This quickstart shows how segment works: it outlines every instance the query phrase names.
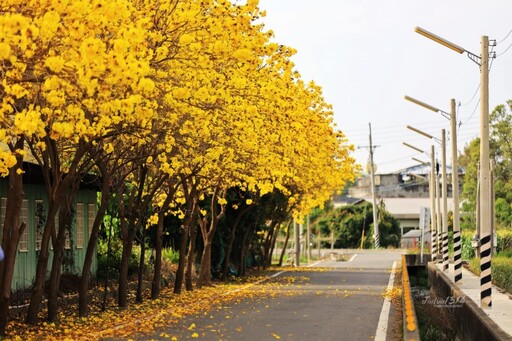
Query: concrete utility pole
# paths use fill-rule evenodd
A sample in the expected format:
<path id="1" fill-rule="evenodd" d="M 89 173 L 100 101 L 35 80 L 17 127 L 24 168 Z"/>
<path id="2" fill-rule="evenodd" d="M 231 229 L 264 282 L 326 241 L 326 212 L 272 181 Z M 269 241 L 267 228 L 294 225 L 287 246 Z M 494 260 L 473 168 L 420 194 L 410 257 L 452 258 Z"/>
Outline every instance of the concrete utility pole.
<path id="1" fill-rule="evenodd" d="M 375 248 L 380 248 L 380 241 L 378 221 L 378 216 L 376 200 L 375 185 L 374 165 L 373 158 L 373 146 L 372 142 L 371 123 L 369 123 L 369 140 L 370 162 L 371 183 L 372 197 L 373 216 L 374 226 L 374 244 Z"/>
<path id="2" fill-rule="evenodd" d="M 294 230 L 295 250 L 295 266 L 300 266 L 300 254 L 301 250 L 300 245 L 300 235 L 299 226 L 294 218 Z"/>
<path id="3" fill-rule="evenodd" d="M 496 222 L 495 205 L 491 205 L 492 229 L 491 227 L 493 239 L 492 240 L 492 255 L 496 255 L 497 251 L 497 243 Z M 491 181 L 490 182 L 491 202 L 494 203 L 496 199 L 495 194 L 495 187 L 494 183 L 495 179 L 495 165 L 494 160 L 490 160 L 490 177 Z"/>
<path id="4" fill-rule="evenodd" d="M 443 255 L 443 236 L 444 238 L 442 227 L 441 210 L 442 212 L 441 205 L 441 198 L 439 178 L 440 172 L 439 165 L 436 161 L 435 191 L 436 201 L 436 207 L 437 219 L 436 219 L 438 235 L 438 252 L 439 258 L 442 263 Z"/>
<path id="5" fill-rule="evenodd" d="M 311 241 L 311 231 L 310 220 L 310 216 L 308 213 L 307 218 L 307 232 L 306 241 L 307 245 L 306 246 L 308 263 L 312 258 Z"/>
<path id="6" fill-rule="evenodd" d="M 482 36 L 481 38 L 480 91 L 480 165 L 480 199 L 481 211 L 480 216 L 481 222 L 480 226 L 481 234 L 480 254 L 481 256 L 480 261 L 481 273 L 480 277 L 481 287 L 481 308 L 488 308 L 492 306 L 492 282 L 491 268 L 492 228 L 491 206 L 494 202 L 491 202 L 490 183 L 489 140 L 489 41 L 487 36 Z"/>
<path id="7" fill-rule="evenodd" d="M 457 144 L 457 134 L 456 130 L 457 126 L 456 109 L 455 99 L 450 99 L 450 115 L 451 137 L 452 159 L 452 187 L 453 209 L 453 236 L 454 258 L 454 282 L 456 283 L 462 279 L 461 254 L 460 225 L 459 200 L 458 164 L 457 155 L 458 157 Z"/>
<path id="8" fill-rule="evenodd" d="M 448 271 L 449 264 L 448 243 L 448 220 L 447 197 L 447 193 L 446 156 L 446 133 L 444 128 L 441 132 L 442 134 L 442 196 L 443 200 L 442 215 L 443 242 L 443 271 Z"/>
<path id="9" fill-rule="evenodd" d="M 429 192 L 430 196 L 431 218 L 431 255 L 432 261 L 435 261 L 438 251 L 437 239 L 438 233 L 436 223 L 437 225 L 436 216 L 436 201 L 435 203 L 436 191 L 435 187 L 436 185 L 436 179 L 435 181 L 436 174 L 435 167 L 436 169 L 435 156 L 435 149 L 433 144 L 431 147 L 431 168 Z"/>

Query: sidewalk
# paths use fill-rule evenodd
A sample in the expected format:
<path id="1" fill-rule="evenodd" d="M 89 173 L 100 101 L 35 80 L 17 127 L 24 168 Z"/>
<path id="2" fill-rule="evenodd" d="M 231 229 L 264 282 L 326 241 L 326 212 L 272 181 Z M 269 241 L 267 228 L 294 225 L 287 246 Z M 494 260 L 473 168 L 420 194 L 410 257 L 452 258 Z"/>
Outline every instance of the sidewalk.
<path id="1" fill-rule="evenodd" d="M 503 290 L 493 285 L 492 290 L 492 307 L 488 309 L 482 309 L 485 314 L 491 319 L 504 331 L 512 337 L 512 295 L 503 292 Z M 480 308 L 480 277 L 467 270 L 463 266 L 462 271 L 462 279 L 455 285 Z M 444 273 L 453 283 L 454 281 L 454 269 L 453 264 L 450 264 L 449 271 Z M 435 264 L 439 270 L 442 271 L 442 264 L 440 263 Z"/>

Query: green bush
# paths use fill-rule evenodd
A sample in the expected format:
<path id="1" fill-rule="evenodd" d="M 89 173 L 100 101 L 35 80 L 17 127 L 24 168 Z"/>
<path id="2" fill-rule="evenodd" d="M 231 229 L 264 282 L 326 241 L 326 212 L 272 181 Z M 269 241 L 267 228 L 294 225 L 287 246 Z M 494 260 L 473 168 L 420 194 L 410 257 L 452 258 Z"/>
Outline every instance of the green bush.
<path id="1" fill-rule="evenodd" d="M 475 251 L 472 246 L 473 233 L 464 231 L 461 235 L 461 258 L 465 260 L 471 259 L 475 257 Z"/>
<path id="2" fill-rule="evenodd" d="M 497 251 L 500 252 L 508 250 L 512 250 L 512 231 L 503 229 L 497 231 Z"/>
<path id="3" fill-rule="evenodd" d="M 119 278 L 119 268 L 121 263 L 122 251 L 122 242 L 119 240 L 112 240 L 110 255 L 108 255 L 108 247 L 107 242 L 99 240 L 98 249 L 98 270 L 97 279 L 105 279 L 107 275 L 110 279 Z M 131 276 L 137 273 L 140 259 L 140 245 L 133 245 L 128 268 L 128 276 Z M 150 250 L 146 250 L 146 255 L 145 259 L 147 265 L 149 261 Z"/>
<path id="4" fill-rule="evenodd" d="M 512 231 L 506 230 L 498 230 L 497 235 L 497 247 L 496 249 L 498 253 L 502 254 L 507 251 L 509 255 L 512 255 Z M 462 259 L 470 259 L 476 256 L 475 251 L 472 246 L 472 240 L 474 236 L 474 231 L 469 231 L 465 230 L 461 235 L 461 255 Z"/>
<path id="5" fill-rule="evenodd" d="M 468 263 L 468 267 L 470 271 L 477 275 L 480 275 L 480 259 L 478 258 L 471 258 Z"/>
<path id="6" fill-rule="evenodd" d="M 500 254 L 493 257 L 491 265 L 492 269 L 492 281 L 494 285 L 505 290 L 509 293 L 512 293 L 512 258 L 505 254 Z M 469 270 L 478 275 L 480 275 L 480 258 L 473 258 L 468 262 Z"/>
<path id="7" fill-rule="evenodd" d="M 169 262 L 173 264 L 177 264 L 179 261 L 179 251 L 175 250 L 174 250 L 171 248 L 164 248 L 166 249 L 162 249 L 162 258 Z"/>
<path id="8" fill-rule="evenodd" d="M 495 256 L 492 261 L 492 279 L 496 286 L 505 290 L 509 293 L 512 293 L 512 258 L 504 256 Z"/>

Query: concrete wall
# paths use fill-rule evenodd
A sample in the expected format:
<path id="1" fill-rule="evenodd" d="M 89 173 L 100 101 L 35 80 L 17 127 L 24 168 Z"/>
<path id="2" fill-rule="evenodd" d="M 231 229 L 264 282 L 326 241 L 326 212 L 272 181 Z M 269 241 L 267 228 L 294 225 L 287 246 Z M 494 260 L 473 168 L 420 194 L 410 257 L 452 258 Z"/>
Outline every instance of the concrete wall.
<path id="1" fill-rule="evenodd" d="M 452 296 L 458 302 L 463 302 L 462 304 L 449 308 L 445 308 L 455 317 L 457 334 L 458 340 L 472 340 L 479 341 L 484 340 L 488 341 L 497 340 L 511 340 L 510 336 L 506 333 L 493 321 L 483 312 L 481 308 L 452 283 L 452 281 L 431 262 L 428 265 L 428 271 L 429 283 L 431 286 L 431 295 L 437 298 L 444 299 Z"/>

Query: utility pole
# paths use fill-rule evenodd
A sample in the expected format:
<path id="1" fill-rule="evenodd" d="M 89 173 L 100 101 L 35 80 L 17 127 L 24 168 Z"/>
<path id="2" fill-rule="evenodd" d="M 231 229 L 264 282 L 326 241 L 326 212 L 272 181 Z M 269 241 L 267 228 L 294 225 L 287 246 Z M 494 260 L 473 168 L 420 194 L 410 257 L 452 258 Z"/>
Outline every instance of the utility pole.
<path id="1" fill-rule="evenodd" d="M 295 266 L 300 266 L 300 254 L 301 250 L 300 243 L 300 238 L 299 223 L 298 225 L 295 219 L 294 220 L 294 230 L 295 250 Z"/>
<path id="2" fill-rule="evenodd" d="M 307 218 L 307 233 L 306 240 L 307 246 L 306 244 L 307 256 L 308 262 L 310 262 L 312 258 L 311 241 L 311 231 L 310 220 L 310 216 L 308 213 Z"/>
<path id="3" fill-rule="evenodd" d="M 441 132 L 442 134 L 442 196 L 443 200 L 442 213 L 443 249 L 443 260 L 442 265 L 443 271 L 448 271 L 449 264 L 448 243 L 448 220 L 447 197 L 447 191 L 446 160 L 446 133 L 444 128 Z"/>
<path id="4" fill-rule="evenodd" d="M 438 253 L 438 233 L 436 223 L 437 225 L 436 218 L 436 204 L 435 200 L 436 194 L 436 182 L 435 178 L 436 176 L 435 149 L 433 144 L 431 147 L 431 161 L 430 188 L 430 195 L 431 217 L 431 252 L 432 256 L 431 257 L 432 261 L 435 261 Z"/>
<path id="5" fill-rule="evenodd" d="M 480 203 L 481 207 L 480 220 L 481 239 L 480 250 L 480 265 L 481 271 L 480 278 L 481 300 L 481 308 L 492 308 L 492 280 L 491 269 L 492 227 L 491 206 L 495 203 L 491 203 L 490 182 L 489 141 L 489 40 L 487 36 L 482 36 L 481 39 L 480 90 L 481 99 L 480 104 L 480 184 L 481 188 L 480 193 Z"/>
<path id="6" fill-rule="evenodd" d="M 462 279 L 461 245 L 460 232 L 459 196 L 458 167 L 458 162 L 457 158 L 458 154 L 457 148 L 456 125 L 457 127 L 456 108 L 455 99 L 451 99 L 450 104 L 450 116 L 451 136 L 452 158 L 452 187 L 453 209 L 453 237 L 454 259 L 454 282 L 456 283 Z"/>
<path id="7" fill-rule="evenodd" d="M 378 224 L 378 215 L 376 202 L 375 183 L 374 167 L 373 156 L 373 147 L 372 140 L 371 123 L 369 123 L 369 140 L 370 162 L 370 167 L 372 198 L 373 215 L 374 227 L 374 245 L 376 249 L 380 247 L 379 227 Z"/>
<path id="8" fill-rule="evenodd" d="M 438 239 L 437 237 L 438 245 L 438 258 L 442 263 L 443 255 L 443 233 L 441 220 L 441 198 L 439 178 L 440 173 L 439 164 L 440 163 L 436 162 L 435 190 L 436 203 L 437 207 L 436 211 L 437 215 L 436 224 L 437 222 Z"/>

